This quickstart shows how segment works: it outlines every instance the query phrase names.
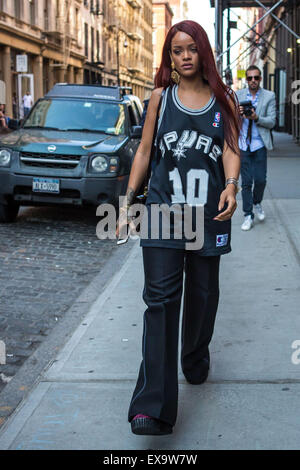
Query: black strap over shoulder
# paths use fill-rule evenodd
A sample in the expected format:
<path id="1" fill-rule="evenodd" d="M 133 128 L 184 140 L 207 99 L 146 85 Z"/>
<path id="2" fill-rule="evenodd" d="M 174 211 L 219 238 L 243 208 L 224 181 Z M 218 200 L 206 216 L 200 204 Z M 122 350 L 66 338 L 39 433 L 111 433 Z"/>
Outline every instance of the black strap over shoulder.
<path id="1" fill-rule="evenodd" d="M 147 170 L 146 183 L 147 185 L 150 178 L 152 167 L 152 162 L 154 159 L 156 152 L 155 142 L 158 128 L 158 123 L 160 115 L 159 115 L 161 107 L 163 97 L 164 93 L 164 89 L 163 91 L 160 98 L 157 110 L 157 113 L 155 125 L 153 135 L 151 150 L 148 168 Z"/>
<path id="2" fill-rule="evenodd" d="M 152 168 L 152 163 L 155 157 L 156 153 L 155 141 L 158 128 L 159 114 L 161 107 L 162 101 L 164 94 L 165 90 L 163 90 L 161 95 L 160 98 L 157 110 L 156 120 L 153 134 L 151 150 L 146 176 L 140 188 L 137 192 L 135 197 L 137 202 L 142 202 L 143 204 L 146 200 L 147 195 L 148 191 L 148 184 L 150 179 Z M 147 102 L 147 106 L 148 108 L 148 104 Z"/>

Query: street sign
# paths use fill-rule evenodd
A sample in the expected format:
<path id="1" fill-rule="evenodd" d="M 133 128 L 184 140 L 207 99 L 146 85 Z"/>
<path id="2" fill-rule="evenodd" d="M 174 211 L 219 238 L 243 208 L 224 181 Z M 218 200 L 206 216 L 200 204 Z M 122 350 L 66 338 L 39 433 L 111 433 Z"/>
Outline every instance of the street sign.
<path id="1" fill-rule="evenodd" d="M 28 56 L 24 54 L 20 55 L 17 55 L 16 58 L 16 71 L 18 72 L 27 73 L 28 71 Z"/>
<path id="2" fill-rule="evenodd" d="M 6 89 L 5 82 L 0 80 L 0 104 L 6 104 Z"/>
<path id="3" fill-rule="evenodd" d="M 240 69 L 238 70 L 237 71 L 237 78 L 239 79 L 246 78 L 246 71 L 244 69 Z"/>

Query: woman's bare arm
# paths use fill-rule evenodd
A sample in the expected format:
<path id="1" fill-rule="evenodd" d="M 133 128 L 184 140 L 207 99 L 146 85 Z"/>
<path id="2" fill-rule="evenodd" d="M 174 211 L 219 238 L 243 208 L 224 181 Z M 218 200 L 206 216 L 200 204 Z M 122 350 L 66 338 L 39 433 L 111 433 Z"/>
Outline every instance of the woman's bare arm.
<path id="1" fill-rule="evenodd" d="M 222 221 L 230 219 L 235 211 L 237 206 L 236 199 L 236 189 L 235 184 L 229 183 L 221 194 L 218 209 L 219 211 L 223 209 L 225 203 L 228 203 L 227 209 L 222 212 L 215 217 L 214 220 Z M 240 159 L 240 154 L 235 153 L 228 145 L 225 139 L 224 148 L 222 158 L 225 176 L 226 181 L 230 176 L 238 180 L 240 172 L 240 168 L 241 164 Z M 237 150 L 238 148 L 238 141 L 239 137 L 238 133 L 234 130 L 234 134 Z M 233 103 L 231 106 L 235 110 Z"/>

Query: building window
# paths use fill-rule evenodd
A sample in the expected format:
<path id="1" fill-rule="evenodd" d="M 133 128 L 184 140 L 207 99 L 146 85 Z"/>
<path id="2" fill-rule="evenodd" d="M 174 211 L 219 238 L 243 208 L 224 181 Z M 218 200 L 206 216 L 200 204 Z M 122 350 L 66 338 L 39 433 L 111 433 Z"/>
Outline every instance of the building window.
<path id="1" fill-rule="evenodd" d="M 91 27 L 91 62 L 94 62 L 94 29 L 95 28 Z"/>
<path id="2" fill-rule="evenodd" d="M 49 29 L 49 0 L 45 0 L 44 9 L 44 27 L 45 31 L 48 31 Z"/>
<path id="3" fill-rule="evenodd" d="M 85 52 L 85 56 L 88 57 L 88 25 L 86 22 L 84 25 L 84 40 Z"/>
<path id="4" fill-rule="evenodd" d="M 102 55 L 103 53 L 102 58 L 104 63 L 106 64 L 107 50 L 107 43 L 103 37 L 102 42 L 102 51 L 103 51 Z"/>
<path id="5" fill-rule="evenodd" d="M 21 11 L 21 0 L 14 0 L 14 6 L 15 16 L 17 19 L 21 19 L 22 12 Z"/>
<path id="6" fill-rule="evenodd" d="M 98 30 L 97 31 L 97 60 L 99 63 L 100 59 L 100 34 Z"/>
<path id="7" fill-rule="evenodd" d="M 75 33 L 76 39 L 78 42 L 79 36 L 79 10 L 80 9 L 76 8 L 75 17 Z"/>
<path id="8" fill-rule="evenodd" d="M 35 25 L 36 23 L 36 7 L 35 0 L 29 0 L 30 16 L 30 23 L 31 25 Z"/>

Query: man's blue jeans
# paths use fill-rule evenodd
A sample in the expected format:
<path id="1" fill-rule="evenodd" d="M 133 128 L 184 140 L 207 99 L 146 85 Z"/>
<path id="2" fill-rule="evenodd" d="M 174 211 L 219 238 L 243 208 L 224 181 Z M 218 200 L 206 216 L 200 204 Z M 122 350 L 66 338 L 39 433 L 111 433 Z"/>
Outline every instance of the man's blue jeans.
<path id="1" fill-rule="evenodd" d="M 254 219 L 253 204 L 258 204 L 262 202 L 265 187 L 266 185 L 267 161 L 267 151 L 266 147 L 263 147 L 253 152 L 249 150 L 245 151 L 241 150 L 241 168 L 242 190 L 243 210 L 245 216 L 251 215 Z M 252 189 L 253 182 L 254 183 L 253 192 Z"/>

